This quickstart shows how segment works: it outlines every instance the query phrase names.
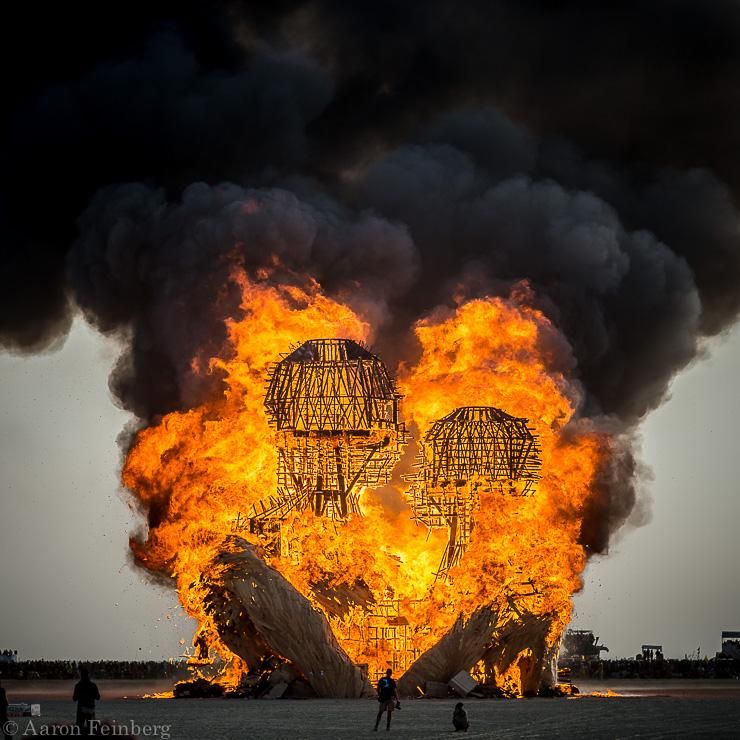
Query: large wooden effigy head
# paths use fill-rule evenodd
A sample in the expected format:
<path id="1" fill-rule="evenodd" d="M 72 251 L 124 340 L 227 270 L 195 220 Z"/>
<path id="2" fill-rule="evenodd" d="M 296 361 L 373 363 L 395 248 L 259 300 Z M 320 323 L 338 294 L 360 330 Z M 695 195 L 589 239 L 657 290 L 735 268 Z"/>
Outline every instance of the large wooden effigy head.
<path id="1" fill-rule="evenodd" d="M 421 442 L 416 472 L 408 477 L 412 484 L 408 492 L 415 519 L 430 528 L 449 528 L 450 538 L 440 569 L 442 574 L 459 562 L 469 539 L 474 522 L 474 511 L 478 503 L 478 492 L 495 490 L 505 494 L 524 496 L 533 494 L 540 466 L 539 449 L 536 438 L 529 428 L 527 419 L 514 417 L 494 407 L 469 406 L 458 408 L 432 424 Z"/>
<path id="2" fill-rule="evenodd" d="M 351 339 L 313 339 L 305 342 L 274 365 L 269 376 L 265 405 L 271 425 L 275 429 L 278 454 L 278 500 L 282 499 L 286 510 L 312 508 L 318 514 L 334 519 L 344 519 L 351 513 L 360 513 L 359 496 L 363 486 L 375 486 L 387 482 L 406 439 L 405 427 L 398 417 L 399 394 L 394 381 L 383 362 L 366 348 Z"/>

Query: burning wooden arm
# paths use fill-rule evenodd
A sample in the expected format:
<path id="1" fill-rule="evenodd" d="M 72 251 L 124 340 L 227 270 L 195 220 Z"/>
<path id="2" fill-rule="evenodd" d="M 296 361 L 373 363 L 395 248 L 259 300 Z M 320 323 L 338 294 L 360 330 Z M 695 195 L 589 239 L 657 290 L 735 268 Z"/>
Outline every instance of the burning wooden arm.
<path id="1" fill-rule="evenodd" d="M 551 615 L 537 615 L 527 612 L 519 612 L 498 629 L 489 647 L 481 657 L 484 664 L 487 675 L 502 675 L 514 667 L 518 673 L 518 692 L 524 696 L 535 696 L 544 682 L 550 687 L 555 683 L 542 673 L 551 654 L 546 645 L 546 637 L 551 625 Z"/>
<path id="2" fill-rule="evenodd" d="M 417 688 L 423 689 L 427 681 L 446 683 L 456 674 L 463 670 L 467 671 L 480 660 L 489 644 L 499 615 L 491 605 L 478 609 L 469 619 L 459 618 L 452 627 L 438 642 L 419 657 L 402 676 L 398 683 L 399 692 L 406 696 L 417 695 Z"/>
<path id="3" fill-rule="evenodd" d="M 253 667 L 259 665 L 264 658 L 272 653 L 270 646 L 262 639 L 240 600 L 234 592 L 223 587 L 219 579 L 206 578 L 207 595 L 203 599 L 206 611 L 212 619 L 218 635 L 223 643 L 230 651 L 244 660 L 248 666 Z"/>
<path id="4" fill-rule="evenodd" d="M 545 638 L 551 622 L 551 615 L 537 615 L 502 605 L 491 604 L 479 608 L 467 619 L 461 616 L 447 633 L 412 664 L 399 680 L 399 692 L 405 696 L 418 695 L 418 689 L 424 690 L 427 680 L 447 684 L 459 671 L 469 671 L 480 662 L 484 663 L 488 676 L 505 674 L 513 665 L 519 669 L 520 693 L 527 695 L 536 693 L 539 688 L 543 666 L 547 656 Z"/>
<path id="5" fill-rule="evenodd" d="M 337 642 L 323 613 L 317 609 L 276 570 L 265 563 L 250 544 L 243 540 L 234 538 L 229 544 L 229 550 L 219 555 L 214 562 L 213 589 L 227 595 L 219 597 L 239 606 L 247 620 L 243 622 L 247 630 L 244 635 L 246 639 L 243 645 L 237 635 L 231 634 L 227 641 L 224 637 L 224 630 L 219 625 L 219 633 L 231 649 L 248 661 L 254 658 L 254 649 L 260 645 L 266 645 L 273 654 L 288 659 L 297 668 L 319 696 L 340 698 L 361 696 L 366 688 L 366 681 L 360 671 Z M 218 625 L 219 614 L 214 612 L 213 616 Z"/>

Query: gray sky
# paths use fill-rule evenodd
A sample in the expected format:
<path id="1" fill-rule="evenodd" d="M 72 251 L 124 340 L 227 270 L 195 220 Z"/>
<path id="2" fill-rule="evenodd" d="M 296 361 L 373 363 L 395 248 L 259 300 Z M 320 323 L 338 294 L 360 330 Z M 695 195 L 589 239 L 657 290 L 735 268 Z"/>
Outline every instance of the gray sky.
<path id="1" fill-rule="evenodd" d="M 3 581 L 0 597 L 0 649 L 13 648 L 27 658 L 77 658 L 158 659 L 179 654 L 179 639 L 192 640 L 192 630 L 178 605 L 175 594 L 147 582 L 142 572 L 129 565 L 127 539 L 137 520 L 118 484 L 119 454 L 115 439 L 129 416 L 113 405 L 106 379 L 116 353 L 115 346 L 99 337 L 81 321 L 77 321 L 64 347 L 55 353 L 25 358 L 0 354 L 0 484 L 2 488 L 2 510 L 0 518 L 0 567 Z"/>
<path id="2" fill-rule="evenodd" d="M 644 484 L 651 502 L 652 520 L 640 529 L 626 530 L 607 556 L 592 562 L 586 571 L 585 590 L 575 598 L 574 627 L 594 630 L 610 648 L 610 656 L 636 655 L 642 643 L 663 644 L 667 656 L 680 657 L 701 647 L 701 654 L 712 656 L 720 649 L 720 634 L 723 629 L 740 629 L 740 591 L 738 587 L 740 504 L 740 448 L 738 444 L 740 401 L 737 386 L 740 375 L 740 330 L 736 327 L 731 333 L 709 344 L 710 355 L 673 380 L 671 398 L 642 424 L 643 460 L 652 468 L 653 480 Z"/>
<path id="3" fill-rule="evenodd" d="M 119 488 L 116 437 L 129 416 L 114 406 L 107 388 L 107 376 L 117 350 L 79 320 L 63 348 L 55 353 L 30 357 L 0 354 L 0 484 L 2 488 L 0 527 L 0 648 L 15 648 L 26 658 L 132 659 L 167 658 L 181 653 L 180 639 L 190 642 L 194 628 L 179 608 L 175 593 L 153 585 L 128 563 L 127 536 L 138 521 Z M 675 379 L 670 400 L 643 423 L 644 460 L 653 470 L 653 480 L 645 484 L 652 503 L 652 519 L 645 527 L 625 532 L 608 556 L 589 564 L 584 592 L 576 597 L 573 627 L 593 629 L 611 649 L 610 656 L 634 655 L 643 642 L 662 643 L 668 656 L 679 656 L 698 649 L 711 656 L 718 648 L 721 629 L 740 629 L 740 591 L 738 584 L 740 500 L 737 495 L 740 458 L 737 441 L 740 400 L 735 383 L 740 371 L 740 329 L 710 345 L 712 355 Z"/>

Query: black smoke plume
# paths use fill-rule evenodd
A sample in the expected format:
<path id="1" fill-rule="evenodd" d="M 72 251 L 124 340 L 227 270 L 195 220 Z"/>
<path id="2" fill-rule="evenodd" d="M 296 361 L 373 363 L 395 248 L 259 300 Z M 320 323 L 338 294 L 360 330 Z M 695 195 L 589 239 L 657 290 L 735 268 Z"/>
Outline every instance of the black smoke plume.
<path id="1" fill-rule="evenodd" d="M 473 274 L 479 290 L 495 291 L 526 278 L 540 304 L 570 342 L 586 397 L 581 413 L 621 434 L 621 448 L 601 477 L 584 529 L 583 543 L 599 552 L 633 509 L 638 466 L 630 448 L 631 431 L 662 400 L 672 376 L 696 357 L 701 339 L 729 327 L 740 309 L 740 226 L 736 204 L 740 180 L 740 6 L 733 2 L 591 3 L 499 0 L 461 3 L 315 0 L 311 2 L 152 3 L 145 8 L 112 6 L 82 19 L 67 8 L 40 19 L 23 7 L 6 11 L 5 26 L 26 43 L 24 55 L 2 49 L 10 114 L 2 122 L 0 223 L 3 245 L 0 340 L 11 351 L 35 351 L 59 343 L 78 307 L 99 330 L 127 338 L 110 384 L 121 404 L 144 420 L 197 403 L 214 389 L 190 371 L 190 360 L 220 351 L 224 319 L 237 309 L 227 277 L 235 262 L 252 271 L 278 262 L 285 275 L 308 272 L 328 291 L 361 305 L 383 329 L 378 344 L 383 353 L 398 360 L 412 320 L 450 298 L 454 286 Z"/>

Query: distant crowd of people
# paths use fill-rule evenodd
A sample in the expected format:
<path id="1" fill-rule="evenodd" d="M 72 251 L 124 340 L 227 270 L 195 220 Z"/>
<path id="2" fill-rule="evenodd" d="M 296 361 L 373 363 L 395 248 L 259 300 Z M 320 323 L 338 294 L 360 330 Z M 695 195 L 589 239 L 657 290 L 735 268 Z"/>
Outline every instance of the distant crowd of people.
<path id="1" fill-rule="evenodd" d="M 3 649 L 5 650 L 0 651 L 0 661 L 5 663 L 15 661 L 17 658 L 17 650 Z"/>
<path id="2" fill-rule="evenodd" d="M 93 675 L 100 679 L 132 679 L 136 680 L 181 678 L 187 675 L 187 668 L 184 662 L 160 661 L 120 661 L 104 660 L 102 661 L 86 661 L 85 664 Z M 76 661 L 68 660 L 29 660 L 0 663 L 0 677 L 6 679 L 19 679 L 69 680 L 78 676 L 80 667 Z"/>
<path id="3" fill-rule="evenodd" d="M 740 679 L 740 660 L 707 658 L 702 660 L 694 658 L 674 659 L 665 659 L 661 656 L 650 659 L 639 658 L 585 661 L 566 661 L 560 668 L 567 668 L 572 678 L 616 679 L 669 679 L 673 678 L 696 679 Z"/>

